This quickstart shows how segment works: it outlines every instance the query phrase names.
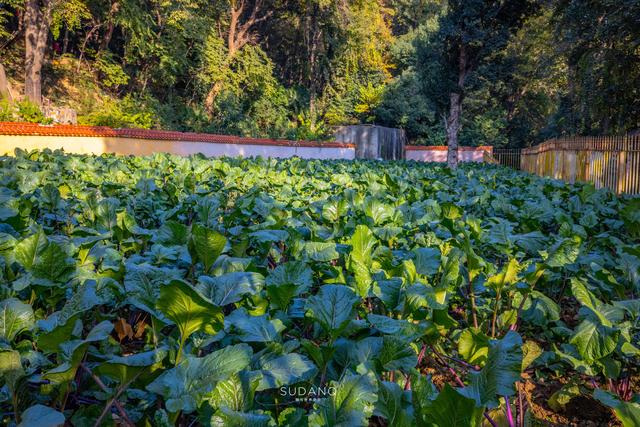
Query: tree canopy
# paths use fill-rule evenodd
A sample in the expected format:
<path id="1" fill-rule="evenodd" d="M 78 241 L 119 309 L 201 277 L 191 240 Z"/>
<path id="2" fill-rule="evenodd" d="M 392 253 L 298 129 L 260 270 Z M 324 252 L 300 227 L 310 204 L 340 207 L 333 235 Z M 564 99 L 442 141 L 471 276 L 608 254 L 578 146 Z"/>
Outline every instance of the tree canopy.
<path id="1" fill-rule="evenodd" d="M 318 139 L 327 138 L 335 125 L 370 123 L 405 128 L 412 144 L 445 144 L 454 140 L 462 145 L 526 146 L 547 138 L 567 134 L 619 134 L 640 128 L 640 4 L 633 0 L 519 0 L 513 1 L 459 0 L 179 0 L 168 2 L 149 0 L 11 0 L 0 3 L 0 77 L 0 92 L 7 98 L 20 99 L 21 93 L 37 104 L 45 102 L 76 108 L 81 123 L 122 127 L 147 127 L 260 136 Z M 4 100 L 0 106 L 0 118 L 19 118 L 21 112 Z"/>

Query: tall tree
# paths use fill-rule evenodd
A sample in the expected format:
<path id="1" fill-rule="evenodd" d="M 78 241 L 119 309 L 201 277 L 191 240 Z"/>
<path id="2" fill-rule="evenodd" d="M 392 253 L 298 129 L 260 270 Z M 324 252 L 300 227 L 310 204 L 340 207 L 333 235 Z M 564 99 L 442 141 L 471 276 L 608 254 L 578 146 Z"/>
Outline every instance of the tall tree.
<path id="1" fill-rule="evenodd" d="M 640 127 L 640 4 L 637 0 L 558 0 L 555 7 L 556 29 L 561 47 L 558 51 L 558 55 L 566 55 L 570 78 L 568 98 L 563 101 L 569 108 L 563 111 L 564 115 L 572 118 L 570 131 L 574 133 L 587 134 L 620 134 Z"/>
<path id="2" fill-rule="evenodd" d="M 25 97 L 39 106 L 42 102 L 42 68 L 44 64 L 47 42 L 54 8 L 59 1 L 54 0 L 26 0 L 25 7 L 24 23 L 25 31 Z"/>
<path id="3" fill-rule="evenodd" d="M 0 100 L 5 99 L 11 102 L 13 100 L 9 82 L 7 78 L 4 66 L 0 62 Z"/>
<path id="4" fill-rule="evenodd" d="M 253 40 L 255 36 L 253 32 L 256 26 L 270 17 L 272 13 L 266 6 L 264 0 L 229 0 L 228 19 L 228 27 L 226 37 L 226 53 L 223 66 L 227 68 L 236 55 L 242 48 Z M 208 92 L 205 101 L 205 108 L 211 113 L 213 108 L 215 99 L 220 91 L 222 84 L 222 79 L 216 79 Z"/>
<path id="5" fill-rule="evenodd" d="M 447 162 L 449 167 L 456 168 L 458 161 L 458 137 L 460 129 L 463 102 L 467 83 L 471 74 L 477 71 L 482 64 L 498 57 L 499 52 L 505 48 L 511 34 L 521 26 L 524 20 L 534 9 L 534 2 L 530 0 L 449 0 L 447 14 L 443 16 L 440 24 L 444 62 L 444 80 L 448 86 L 448 111 L 446 115 L 446 134 L 448 149 Z"/>

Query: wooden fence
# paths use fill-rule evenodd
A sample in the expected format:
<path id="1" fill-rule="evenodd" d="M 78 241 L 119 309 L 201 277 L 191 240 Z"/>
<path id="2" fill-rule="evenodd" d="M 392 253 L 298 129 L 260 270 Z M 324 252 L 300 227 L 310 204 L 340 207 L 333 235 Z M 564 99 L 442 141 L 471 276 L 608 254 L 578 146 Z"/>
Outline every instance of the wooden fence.
<path id="1" fill-rule="evenodd" d="M 536 146 L 524 149 L 494 150 L 494 156 L 501 164 L 519 169 L 542 176 L 547 176 L 573 183 L 578 181 L 591 182 L 598 188 L 606 187 L 617 193 L 640 194 L 640 135 L 633 136 L 573 137 L 550 140 Z"/>

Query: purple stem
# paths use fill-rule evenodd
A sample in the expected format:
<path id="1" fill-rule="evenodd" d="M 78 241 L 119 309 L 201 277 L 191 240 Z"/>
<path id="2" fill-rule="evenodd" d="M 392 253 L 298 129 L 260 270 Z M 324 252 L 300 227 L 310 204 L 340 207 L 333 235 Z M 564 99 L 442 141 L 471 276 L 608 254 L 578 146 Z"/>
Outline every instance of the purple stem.
<path id="1" fill-rule="evenodd" d="M 515 427 L 514 421 L 510 405 L 510 402 L 508 396 L 504 396 L 506 407 L 506 414 L 509 425 L 509 427 Z"/>
<path id="2" fill-rule="evenodd" d="M 470 364 L 464 361 L 451 356 L 441 354 L 439 355 L 443 357 L 451 360 L 463 366 L 473 370 L 476 371 L 482 370 L 479 366 Z"/>
<path id="3" fill-rule="evenodd" d="M 492 426 L 493 427 L 498 427 L 497 423 L 490 417 L 487 411 L 485 411 L 484 414 L 484 416 Z"/>

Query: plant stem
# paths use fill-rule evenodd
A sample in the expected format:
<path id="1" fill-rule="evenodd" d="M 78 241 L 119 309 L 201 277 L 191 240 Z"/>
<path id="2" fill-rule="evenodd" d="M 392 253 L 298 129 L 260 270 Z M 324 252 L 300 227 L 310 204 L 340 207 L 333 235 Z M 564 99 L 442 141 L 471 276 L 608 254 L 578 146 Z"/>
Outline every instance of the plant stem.
<path id="1" fill-rule="evenodd" d="M 109 390 L 100 379 L 100 378 L 95 375 L 84 363 L 80 363 L 80 368 L 84 370 L 88 374 L 91 376 L 96 383 L 106 394 Z M 125 422 L 125 424 L 130 426 L 135 427 L 135 425 L 128 416 L 128 415 L 118 400 L 117 399 L 113 401 L 113 405 L 115 405 L 119 412 Z"/>
<path id="2" fill-rule="evenodd" d="M 416 367 L 419 371 L 419 367 L 426 353 L 426 344 L 423 344 L 418 356 L 417 360 Z M 404 391 L 411 390 L 411 377 L 407 373 L 406 378 L 406 382 L 404 387 Z"/>
<path id="3" fill-rule="evenodd" d="M 12 390 L 12 402 L 14 410 L 15 419 L 17 424 L 20 424 L 21 419 L 19 410 L 17 393 L 16 392 Z"/>
<path id="4" fill-rule="evenodd" d="M 449 359 L 467 368 L 477 371 L 481 370 L 480 366 L 470 364 L 460 359 L 442 354 L 438 353 L 438 355 L 444 358 Z"/>
<path id="5" fill-rule="evenodd" d="M 158 347 L 158 337 L 157 333 L 155 317 L 152 314 L 151 317 L 151 325 L 153 338 L 154 348 L 157 349 Z"/>
<path id="6" fill-rule="evenodd" d="M 520 384 L 517 385 L 518 391 L 518 419 L 520 427 L 524 427 L 524 411 L 522 393 Z"/>
<path id="7" fill-rule="evenodd" d="M 440 356 L 435 350 L 432 345 L 431 347 L 430 345 L 431 350 L 432 350 L 437 361 L 442 365 L 453 375 L 455 379 L 457 384 L 462 387 L 465 387 L 465 385 L 455 370 L 443 359 Z"/>
<path id="8" fill-rule="evenodd" d="M 474 327 L 474 328 L 478 328 L 477 311 L 475 299 L 475 295 L 473 289 L 473 285 L 472 285 L 470 277 L 469 276 L 468 283 L 468 290 L 471 307 L 472 319 Z"/>
<path id="9" fill-rule="evenodd" d="M 186 340 L 184 336 L 181 335 L 181 338 L 179 348 L 176 357 L 175 366 L 177 366 L 181 358 L 182 353 L 183 351 L 183 347 Z"/>
<path id="10" fill-rule="evenodd" d="M 510 402 L 508 396 L 505 395 L 504 397 L 506 408 L 506 414 L 509 425 L 509 427 L 515 427 L 514 421 L 511 409 Z"/>
<path id="11" fill-rule="evenodd" d="M 493 313 L 491 327 L 491 337 L 495 339 L 495 331 L 496 327 L 497 313 L 499 305 L 500 299 L 500 294 L 498 294 L 496 298 L 496 300 Z"/>
<path id="12" fill-rule="evenodd" d="M 486 410 L 485 411 L 483 414 L 484 416 L 492 426 L 493 427 L 498 427 L 497 423 L 491 418 Z"/>

